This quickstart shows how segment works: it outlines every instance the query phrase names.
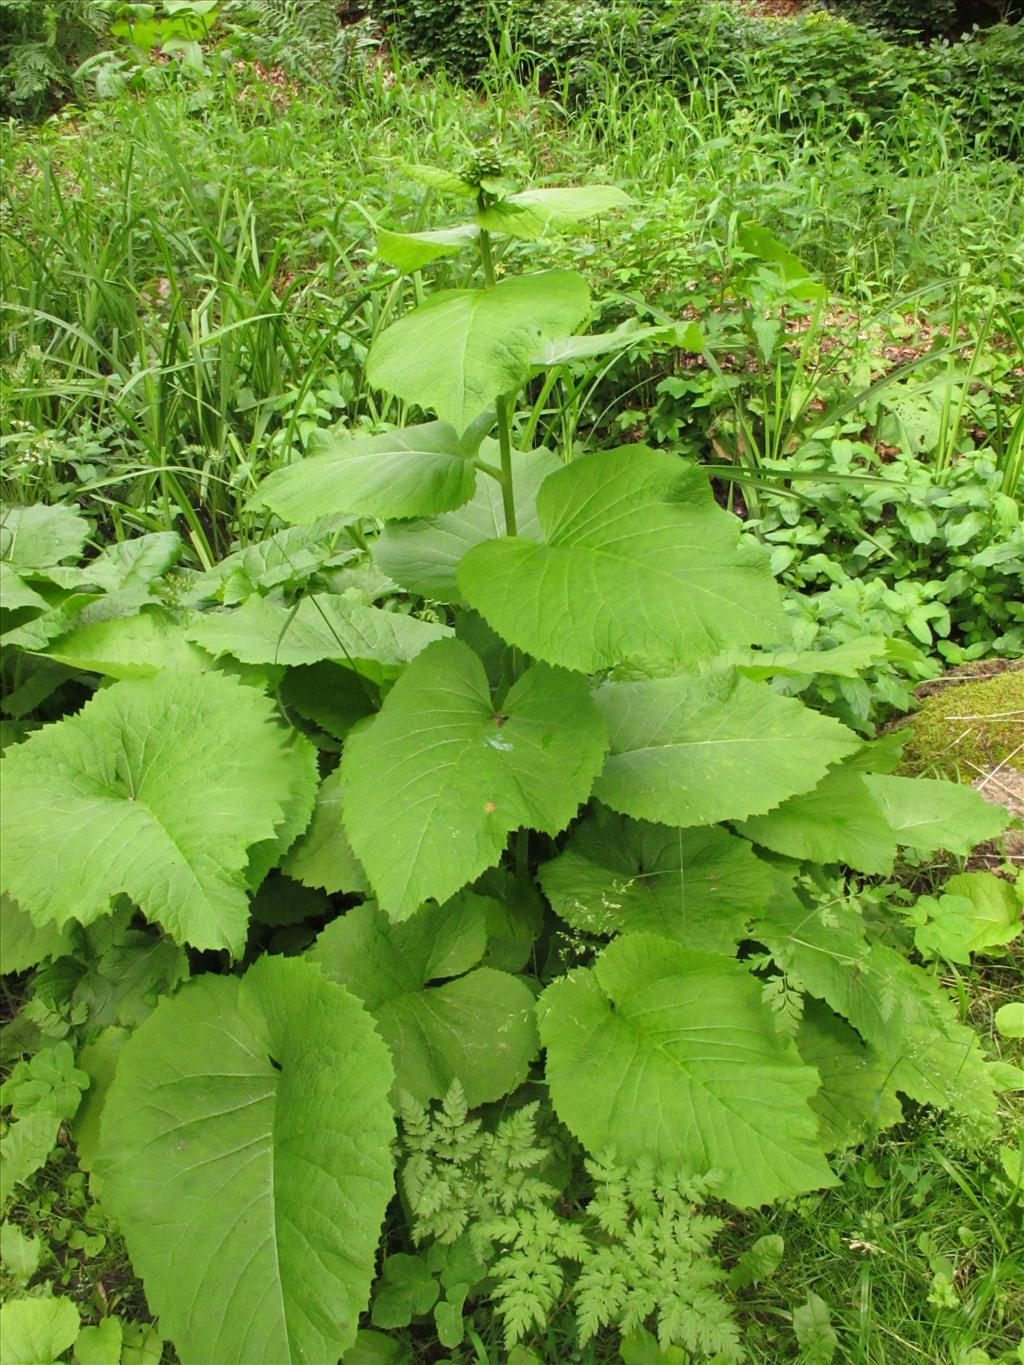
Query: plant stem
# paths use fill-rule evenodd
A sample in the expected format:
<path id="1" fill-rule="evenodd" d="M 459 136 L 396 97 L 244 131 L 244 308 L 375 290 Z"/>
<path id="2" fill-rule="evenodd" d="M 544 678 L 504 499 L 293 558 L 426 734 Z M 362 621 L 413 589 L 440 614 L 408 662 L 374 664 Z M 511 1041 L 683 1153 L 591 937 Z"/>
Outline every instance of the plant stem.
<path id="1" fill-rule="evenodd" d="M 512 467 L 511 434 L 511 416 L 508 396 L 501 396 L 496 401 L 498 435 L 502 473 L 502 495 L 506 532 L 507 536 L 516 536 L 517 528 Z"/>
<path id="2" fill-rule="evenodd" d="M 501 485 L 506 534 L 511 537 L 517 535 L 517 525 L 512 466 L 511 427 L 511 408 L 509 395 L 502 395 L 496 399 L 497 426 L 502 476 Z M 479 239 L 481 260 L 486 288 L 493 288 L 496 282 L 493 257 L 489 231 L 481 229 Z M 478 201 L 478 208 L 484 208 L 482 197 Z"/>
<path id="3" fill-rule="evenodd" d="M 511 395 L 501 395 L 496 400 L 496 416 L 501 465 L 501 485 L 506 534 L 515 537 L 517 529 L 512 463 L 511 428 Z M 521 828 L 515 835 L 513 842 L 516 876 L 525 883 L 529 881 L 529 831 Z M 481 229 L 479 239 L 481 260 L 486 288 L 493 288 L 496 281 L 490 235 L 485 229 Z M 519 650 L 512 647 L 512 674 L 517 678 L 522 670 L 522 660 Z M 483 210 L 483 195 L 478 197 L 478 208 Z"/>

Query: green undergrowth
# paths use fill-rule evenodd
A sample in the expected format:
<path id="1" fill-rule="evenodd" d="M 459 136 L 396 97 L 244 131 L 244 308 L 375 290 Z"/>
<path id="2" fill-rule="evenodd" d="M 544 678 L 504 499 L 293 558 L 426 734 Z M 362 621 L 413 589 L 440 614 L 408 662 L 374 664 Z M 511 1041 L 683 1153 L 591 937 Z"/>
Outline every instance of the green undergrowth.
<path id="1" fill-rule="evenodd" d="M 994 145 L 910 100 L 861 125 L 722 100 L 714 82 L 627 91 L 611 63 L 600 100 L 537 87 L 506 51 L 472 91 L 381 55 L 353 62 L 341 97 L 318 66 L 310 87 L 211 45 L 164 67 L 118 56 L 89 102 L 33 129 L 5 126 L 4 255 L 2 630 L 5 873 L 3 1154 L 5 1358 L 22 1365 L 256 1364 L 724 1364 L 1009 1365 L 1020 1357 L 1020 902 L 1009 815 L 956 781 L 903 775 L 905 730 L 878 730 L 944 668 L 1022 651 L 1020 178 Z"/>

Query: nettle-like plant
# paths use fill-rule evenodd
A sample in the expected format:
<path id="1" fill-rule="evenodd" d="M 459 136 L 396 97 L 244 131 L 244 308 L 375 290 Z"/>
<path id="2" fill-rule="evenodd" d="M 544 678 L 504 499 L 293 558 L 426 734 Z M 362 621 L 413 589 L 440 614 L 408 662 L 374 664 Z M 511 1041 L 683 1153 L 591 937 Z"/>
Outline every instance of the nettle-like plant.
<path id="1" fill-rule="evenodd" d="M 4 523 L 3 567 L 13 644 L 28 662 L 16 681 L 17 716 L 71 678 L 99 675 L 104 684 L 79 712 L 44 726 L 9 750 L 4 778 L 6 914 L 16 969 L 38 968 L 31 1017 L 43 1036 L 85 1039 L 75 1062 L 92 1080 L 75 1118 L 80 1150 L 120 1225 L 154 1311 L 185 1362 L 328 1362 L 351 1349 L 374 1275 L 382 1222 L 394 1193 L 395 1104 L 428 1106 L 458 1082 L 471 1110 L 514 1095 L 526 1080 L 594 1161 L 703 1182 L 742 1208 L 836 1183 L 827 1154 L 900 1117 L 898 1094 L 985 1123 L 995 1115 L 998 1076 L 930 972 L 909 961 L 910 925 L 845 894 L 838 868 L 886 875 L 900 849 L 962 853 L 1004 828 L 1005 814 L 956 784 L 894 777 L 894 743 L 871 743 L 771 686 L 773 675 L 857 672 L 858 650 L 794 653 L 766 553 L 717 502 L 699 466 L 639 444 L 583 454 L 518 448 L 517 403 L 533 378 L 551 367 L 628 345 L 637 333 L 580 334 L 591 307 L 584 279 L 567 270 L 498 277 L 493 237 L 532 237 L 629 203 L 615 188 L 514 190 L 479 158 L 463 176 L 418 167 L 420 180 L 474 201 L 471 222 L 429 233 L 380 232 L 380 255 L 403 271 L 475 245 L 484 283 L 435 293 L 378 337 L 367 359 L 371 382 L 434 419 L 375 435 L 327 433 L 316 454 L 269 476 L 254 500 L 290 526 L 176 591 L 154 587 L 174 556 L 174 537 L 147 536 L 73 569 L 88 527 L 67 509 L 22 509 Z M 941 942 L 969 951 L 1008 940 L 1018 928 L 1012 889 L 986 874 L 967 874 L 944 909 Z"/>

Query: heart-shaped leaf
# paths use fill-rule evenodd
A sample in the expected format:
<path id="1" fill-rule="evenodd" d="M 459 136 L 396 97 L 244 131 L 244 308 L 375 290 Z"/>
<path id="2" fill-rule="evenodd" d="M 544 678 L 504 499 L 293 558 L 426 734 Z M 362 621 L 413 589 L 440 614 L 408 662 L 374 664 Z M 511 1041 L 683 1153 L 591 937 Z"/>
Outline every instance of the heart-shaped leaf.
<path id="1" fill-rule="evenodd" d="M 465 891 L 444 906 L 426 905 L 405 923 L 395 924 L 369 901 L 344 914 L 323 931 L 309 955 L 333 979 L 348 987 L 371 1011 L 395 1061 L 396 1085 L 423 1104 L 446 1094 L 455 1078 L 461 1082 L 469 1107 L 496 1100 L 521 1084 L 538 1047 L 533 1015 L 534 998 L 528 987 L 511 975 L 485 967 L 472 970 L 486 951 L 487 901 Z"/>
<path id="2" fill-rule="evenodd" d="M 291 794 L 305 785 L 309 745 L 288 744 L 273 704 L 259 692 L 219 673 L 179 674 L 167 672 L 145 680 L 120 682 L 96 695 L 79 713 L 41 730 L 7 753 L 4 762 L 3 836 L 6 882 L 12 894 L 37 923 L 90 922 L 109 912 L 114 896 L 127 894 L 151 920 L 159 921 L 179 942 L 242 954 L 249 915 L 245 879 L 251 846 L 277 837 L 289 816 Z M 55 809 L 61 813 L 59 846 L 52 845 Z M 38 855 L 44 845 L 53 851 L 44 859 Z"/>
<path id="3" fill-rule="evenodd" d="M 542 664 L 529 668 L 512 687 L 498 709 L 493 702 L 483 665 L 477 655 L 459 640 L 435 642 L 406 668 L 370 726 L 349 736 L 340 768 L 346 787 L 344 821 L 351 845 L 383 907 L 396 919 L 406 918 L 428 899 L 442 901 L 498 861 L 510 831 L 523 826 L 555 834 L 567 825 L 588 795 L 606 747 L 604 726 L 583 679 Z"/>
<path id="4" fill-rule="evenodd" d="M 536 499 L 544 543 L 510 536 L 476 546 L 463 559 L 458 576 L 463 596 L 509 642 L 546 661 L 589 673 L 628 660 L 682 661 L 715 655 L 727 646 L 783 640 L 788 630 L 764 551 L 751 542 L 741 542 L 737 520 L 716 506 L 705 475 L 696 467 L 660 451 L 634 446 L 586 455 L 546 479 Z"/>
<path id="5" fill-rule="evenodd" d="M 722 1195 L 742 1207 L 836 1183 L 817 1144 L 817 1120 L 808 1102 L 818 1087 L 817 1073 L 802 1063 L 793 1045 L 780 1038 L 761 999 L 760 988 L 744 967 L 728 957 L 690 950 L 659 936 L 639 932 L 615 940 L 589 969 L 577 969 L 547 988 L 539 1004 L 541 1039 L 547 1051 L 547 1077 L 553 1104 L 560 1118 L 592 1153 L 614 1151 L 616 1160 L 628 1165 L 644 1158 L 698 1175 L 716 1168 L 722 1175 Z"/>

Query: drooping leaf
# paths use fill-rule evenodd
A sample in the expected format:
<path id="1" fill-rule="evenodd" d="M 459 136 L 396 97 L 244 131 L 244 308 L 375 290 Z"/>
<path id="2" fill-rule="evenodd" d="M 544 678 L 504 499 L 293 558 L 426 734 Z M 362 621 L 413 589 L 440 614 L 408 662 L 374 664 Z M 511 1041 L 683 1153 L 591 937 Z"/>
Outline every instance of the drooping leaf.
<path id="1" fill-rule="evenodd" d="M 727 957 L 688 949 L 647 933 L 626 935 L 609 945 L 590 970 L 576 969 L 544 991 L 539 1006 L 541 1040 L 547 1050 L 547 1078 L 555 1111 L 591 1152 L 613 1151 L 624 1165 L 644 1158 L 702 1175 L 711 1167 L 723 1173 L 722 1195 L 742 1207 L 836 1183 L 817 1144 L 815 1117 L 808 1102 L 818 1086 L 815 1071 L 803 1065 L 792 1044 L 780 1038 L 761 1000 L 759 987 L 742 965 Z"/>
<path id="2" fill-rule="evenodd" d="M 45 597 L 28 585 L 14 569 L 10 567 L 6 560 L 0 560 L 0 608 L 6 611 L 15 611 L 24 608 L 30 608 L 38 610 L 46 610 L 49 605 Z"/>
<path id="3" fill-rule="evenodd" d="M 327 513 L 345 513 L 386 518 L 405 518 L 435 515 L 464 505 L 474 493 L 476 470 L 453 429 L 440 421 L 377 435 L 323 434 L 314 453 L 298 463 L 273 471 L 250 500 L 250 505 L 266 507 L 287 522 L 308 522 Z"/>
<path id="4" fill-rule="evenodd" d="M 361 893 L 369 890 L 365 875 L 352 850 L 342 824 L 343 785 L 340 771 L 336 769 L 319 786 L 312 821 L 306 834 L 299 839 L 282 865 L 282 871 L 305 886 L 324 890 L 330 893 Z"/>
<path id="5" fill-rule="evenodd" d="M 864 774 L 849 766 L 843 765 L 830 771 L 812 790 L 792 797 L 773 810 L 745 821 L 739 828 L 742 834 L 756 843 L 788 857 L 825 864 L 841 862 L 866 873 L 888 874 L 892 869 L 897 848 L 896 836 L 882 809 L 872 794 Z"/>
<path id="6" fill-rule="evenodd" d="M 487 951 L 482 963 L 503 971 L 517 973 L 525 968 L 544 923 L 545 909 L 542 899 L 534 887 L 504 868 L 494 868 L 485 873 L 473 886 L 484 898 L 487 930 Z"/>
<path id="7" fill-rule="evenodd" d="M 954 1006 L 933 978 L 891 947 L 866 937 L 863 919 L 849 906 L 839 905 L 822 912 L 795 905 L 777 908 L 752 930 L 755 937 L 767 945 L 783 969 L 793 972 L 809 993 L 827 1002 L 835 1012 L 848 1020 L 882 1060 L 891 1087 L 920 1102 L 958 1111 L 974 1121 L 992 1117 L 997 1103 L 976 1032 L 959 1023 Z"/>
<path id="8" fill-rule="evenodd" d="M 624 351 L 640 343 L 658 340 L 674 340 L 679 331 L 674 325 L 639 326 L 634 323 L 627 323 L 611 332 L 580 335 L 544 341 L 539 347 L 533 359 L 534 366 L 543 369 Z"/>
<path id="9" fill-rule="evenodd" d="M 216 656 L 228 654 L 246 664 L 307 665 L 327 660 L 345 664 L 377 680 L 392 676 L 430 642 L 451 635 L 450 628 L 395 612 L 386 611 L 343 596 L 322 593 L 303 597 L 295 607 L 264 597 L 252 596 L 234 611 L 209 613 L 190 629 L 189 638 Z"/>
<path id="10" fill-rule="evenodd" d="M 71 1299 L 58 1296 L 48 1297 L 25 1297 L 8 1300 L 0 1317 L 0 1357 L 6 1365 L 53 1365 L 74 1342 L 79 1332 L 80 1322 L 79 1311 Z"/>
<path id="11" fill-rule="evenodd" d="M 337 1359 L 355 1340 L 358 1316 L 367 1304 L 381 1222 L 392 1191 L 390 1061 L 371 1020 L 358 1001 L 312 966 L 296 959 L 264 956 L 241 978 L 204 976 L 159 1006 L 126 1044 L 104 1109 L 102 1129 L 104 1200 L 124 1228 L 133 1265 L 145 1283 L 147 1298 L 185 1365 L 242 1360 L 253 1365 L 285 1365 Z"/>
<path id="12" fill-rule="evenodd" d="M 713 655 L 728 646 L 784 639 L 788 630 L 781 612 L 781 600 L 761 548 L 741 540 L 737 521 L 715 504 L 705 475 L 696 467 L 660 451 L 634 446 L 586 455 L 546 479 L 536 502 L 544 539 L 541 545 L 519 535 L 478 545 L 464 557 L 457 576 L 463 597 L 509 642 L 546 661 L 589 673 L 628 660 L 693 660 Z"/>
<path id="13" fill-rule="evenodd" d="M 742 249 L 757 258 L 778 267 L 793 297 L 800 299 L 817 299 L 823 297 L 825 292 L 824 286 L 813 278 L 805 265 L 769 230 L 755 223 L 748 222 L 740 225 L 737 236 Z"/>
<path id="14" fill-rule="evenodd" d="M 514 193 L 478 212 L 476 218 L 477 226 L 491 232 L 503 233 L 532 240 L 542 236 L 549 229 L 565 228 L 597 216 L 628 207 L 633 201 L 628 194 L 614 186 L 594 184 L 578 187 L 535 188 Z"/>
<path id="15" fill-rule="evenodd" d="M 149 677 L 165 670 L 203 672 L 212 666 L 209 656 L 188 641 L 185 628 L 164 610 L 144 610 L 137 615 L 115 618 L 81 626 L 57 639 L 46 647 L 48 657 L 66 666 L 122 680 Z"/>
<path id="16" fill-rule="evenodd" d="M 82 1169 L 92 1171 L 100 1149 L 100 1124 L 104 1105 L 115 1075 L 119 1058 L 130 1033 L 127 1028 L 112 1026 L 104 1029 L 79 1051 L 76 1062 L 89 1078 L 89 1085 L 75 1114 L 72 1129 L 79 1164 Z"/>
<path id="17" fill-rule="evenodd" d="M 181 943 L 242 953 L 248 910 L 244 879 L 250 846 L 273 837 L 284 822 L 295 764 L 302 761 L 301 749 L 288 745 L 271 702 L 255 690 L 219 674 L 163 674 L 150 679 L 117 683 L 96 695 L 79 713 L 37 732 L 5 755 L 3 817 L 6 879 L 11 892 L 37 924 L 89 923 L 108 912 L 114 897 L 126 893 L 151 920 L 158 921 Z M 53 847 L 54 811 L 60 811 L 60 843 Z M 47 845 L 54 851 L 44 859 L 38 852 Z"/>
<path id="18" fill-rule="evenodd" d="M 476 545 L 506 534 L 501 488 L 493 478 L 480 477 L 471 501 L 457 510 L 430 519 L 386 526 L 373 547 L 374 558 L 384 572 L 412 591 L 440 601 L 454 601 L 460 597 L 456 571 L 466 553 Z M 529 540 L 541 538 L 536 505 L 537 492 L 546 478 L 563 467 L 555 455 L 544 449 L 513 455 L 513 477 L 516 501 L 518 537 Z"/>
<path id="19" fill-rule="evenodd" d="M 347 740 L 340 770 L 346 785 L 345 826 L 352 845 L 383 907 L 396 919 L 406 918 L 429 898 L 442 901 L 498 861 L 510 831 L 523 826 L 554 835 L 567 825 L 588 795 L 606 747 L 605 729 L 583 679 L 541 664 L 527 669 L 496 710 L 482 663 L 469 647 L 456 639 L 432 644 L 404 671 L 373 723 Z"/>
<path id="20" fill-rule="evenodd" d="M 966 856 L 979 843 L 999 836 L 1009 823 L 1009 814 L 1004 808 L 987 802 L 971 788 L 955 782 L 893 776 L 886 774 L 868 774 L 864 780 L 892 827 L 898 844 L 925 853 L 941 849 Z"/>
<path id="21" fill-rule="evenodd" d="M 631 820 L 601 810 L 580 822 L 561 855 L 541 868 L 538 878 L 554 910 L 571 925 L 585 932 L 605 936 L 647 930 L 691 947 L 729 954 L 734 950 L 756 908 L 768 903 L 775 891 L 774 873 L 754 855 L 748 844 L 718 827 L 686 830 Z"/>
<path id="22" fill-rule="evenodd" d="M 523 1080 L 538 1047 L 533 1015 L 534 997 L 526 985 L 504 972 L 477 966 L 487 945 L 485 898 L 463 892 L 445 905 L 426 905 L 403 924 L 394 924 L 371 901 L 358 906 L 327 926 L 308 955 L 332 978 L 347 986 L 371 1011 L 395 1061 L 396 1085 L 422 1104 L 447 1094 L 454 1079 L 461 1081 L 470 1108 L 511 1093 Z"/>
<path id="23" fill-rule="evenodd" d="M 250 848 L 246 877 L 249 888 L 256 891 L 273 867 L 277 866 L 310 824 L 320 783 L 317 751 L 313 744 L 301 734 L 293 733 L 288 739 L 290 759 L 287 777 L 287 787 L 282 787 L 279 793 L 283 809 L 283 816 L 271 838 L 257 843 Z"/>
<path id="24" fill-rule="evenodd" d="M 5 975 L 23 972 L 48 958 L 61 956 L 71 950 L 73 942 L 71 926 L 59 928 L 53 923 L 38 925 L 9 895 L 3 894 L 0 898 L 0 974 Z"/>
<path id="25" fill-rule="evenodd" d="M 820 1001 L 808 1000 L 795 1042 L 803 1060 L 818 1071 L 822 1086 L 810 1103 L 821 1119 L 820 1137 L 827 1151 L 832 1151 L 854 1145 L 900 1121 L 903 1111 L 890 1080 L 890 1063 L 867 1046 L 848 1024 Z"/>
<path id="26" fill-rule="evenodd" d="M 613 809 L 638 818 L 679 826 L 700 825 L 762 812 L 819 781 L 829 765 L 858 748 L 861 741 L 841 724 L 773 691 L 768 684 L 752 682 L 729 670 L 604 685 L 594 694 L 608 724 L 610 753 L 594 794 Z"/>
<path id="27" fill-rule="evenodd" d="M 175 563 L 182 551 L 182 539 L 175 531 L 149 533 L 126 541 L 117 541 L 105 546 L 100 554 L 81 567 L 82 581 L 110 593 L 138 592 L 141 601 L 148 592 L 149 586 Z"/>
<path id="28" fill-rule="evenodd" d="M 529 375 L 532 358 L 542 340 L 571 334 L 590 311 L 589 290 L 581 277 L 570 271 L 551 270 L 541 274 L 509 277 L 490 289 L 441 290 L 389 328 L 374 342 L 367 359 L 367 377 L 373 385 L 430 411 L 461 433 L 500 396 L 518 389 Z"/>
<path id="29" fill-rule="evenodd" d="M 474 242 L 479 237 L 479 228 L 474 224 L 461 224 L 453 227 L 420 232 L 402 233 L 378 227 L 376 238 L 377 252 L 381 259 L 403 272 L 417 271 L 433 261 L 447 255 L 458 254 Z"/>

